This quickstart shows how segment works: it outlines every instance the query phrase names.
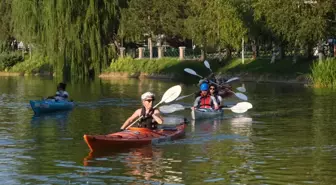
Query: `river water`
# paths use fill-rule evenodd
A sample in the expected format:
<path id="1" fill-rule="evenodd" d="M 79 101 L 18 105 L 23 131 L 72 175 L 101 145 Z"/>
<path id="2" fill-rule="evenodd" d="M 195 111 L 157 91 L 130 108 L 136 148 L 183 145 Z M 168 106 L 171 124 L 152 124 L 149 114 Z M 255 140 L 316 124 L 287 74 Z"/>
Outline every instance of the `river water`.
<path id="1" fill-rule="evenodd" d="M 160 98 L 167 89 L 178 83 L 167 81 L 126 79 L 116 80 L 97 80 L 89 82 L 77 82 L 69 83 L 67 89 L 71 97 L 77 104 L 73 111 L 35 117 L 29 105 L 29 100 L 35 100 L 55 94 L 57 82 L 51 79 L 34 77 L 0 77 L 0 178 L 3 184 L 214 184 L 334 184 L 336 180 L 336 135 L 336 93 L 331 90 L 314 90 L 299 84 L 261 83 L 245 83 L 246 93 L 254 107 L 246 113 L 239 115 L 226 110 L 222 118 L 189 122 L 184 139 L 162 144 L 113 152 L 102 155 L 92 155 L 83 139 L 83 134 L 105 134 L 118 131 L 121 125 L 140 105 L 140 95 L 146 91 L 151 90 Z M 190 110 L 186 110 L 164 115 L 166 124 L 176 124 L 185 117 L 190 120 Z M 182 95 L 190 94 L 197 88 L 192 85 L 183 85 Z M 193 98 L 181 100 L 182 104 L 191 105 Z M 232 103 L 240 101 L 231 97 L 226 102 Z M 232 85 L 237 88 L 242 83 L 238 82 Z"/>

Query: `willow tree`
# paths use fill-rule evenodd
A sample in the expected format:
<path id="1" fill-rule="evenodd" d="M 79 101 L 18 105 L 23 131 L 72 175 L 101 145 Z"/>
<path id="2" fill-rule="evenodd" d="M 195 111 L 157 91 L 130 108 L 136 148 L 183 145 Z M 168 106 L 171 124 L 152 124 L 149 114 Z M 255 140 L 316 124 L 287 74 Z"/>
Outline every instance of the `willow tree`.
<path id="1" fill-rule="evenodd" d="M 9 43 L 11 39 L 10 38 L 12 35 L 11 16 L 11 4 L 12 0 L 2 0 L 0 3 L 0 44 L 4 46 L 0 46 L 0 51 L 8 49 L 10 43 Z"/>
<path id="2" fill-rule="evenodd" d="M 215 0 L 211 1 L 203 0 L 188 0 L 188 7 L 186 25 L 186 32 L 188 37 L 193 39 L 195 44 L 202 45 L 204 50 L 205 50 L 207 46 L 219 46 L 224 47 L 228 50 L 229 58 L 231 55 L 231 50 L 234 48 L 240 48 L 241 39 L 246 36 L 247 31 L 237 11 L 232 2 L 224 0 Z"/>
<path id="3" fill-rule="evenodd" d="M 166 36 L 171 36 L 180 35 L 181 29 L 183 25 L 183 8 L 185 4 L 185 0 L 172 0 L 168 1 L 164 0 L 130 0 L 127 8 L 122 10 L 121 17 L 121 23 L 119 31 L 119 36 L 127 39 L 130 41 L 138 41 L 147 36 L 149 45 L 150 53 L 150 59 L 152 56 L 152 39 L 158 35 L 164 34 Z"/>
<path id="4" fill-rule="evenodd" d="M 330 29 L 328 22 L 328 16 L 331 12 L 335 11 L 335 4 L 334 0 L 315 1 L 299 0 L 290 1 L 268 0 L 254 0 L 253 4 L 256 14 L 256 18 L 265 20 L 266 24 L 273 32 L 282 37 L 296 48 L 303 46 L 308 46 L 307 50 L 310 55 L 312 54 L 312 46 L 319 42 L 323 39 L 325 39 L 328 34 L 328 30 Z"/>
<path id="5" fill-rule="evenodd" d="M 12 0 L 12 15 L 15 34 L 25 42 L 31 43 L 40 50 L 42 54 L 48 57 L 54 65 L 55 70 L 58 75 L 63 74 L 63 77 L 68 76 L 70 73 L 72 77 L 84 77 L 88 75 L 90 71 L 94 71 L 96 74 L 101 72 L 102 68 L 106 66 L 110 59 L 109 53 L 111 53 L 110 43 L 113 43 L 114 35 L 117 31 L 118 22 L 117 19 L 118 0 L 41 0 L 37 1 L 25 0 Z"/>

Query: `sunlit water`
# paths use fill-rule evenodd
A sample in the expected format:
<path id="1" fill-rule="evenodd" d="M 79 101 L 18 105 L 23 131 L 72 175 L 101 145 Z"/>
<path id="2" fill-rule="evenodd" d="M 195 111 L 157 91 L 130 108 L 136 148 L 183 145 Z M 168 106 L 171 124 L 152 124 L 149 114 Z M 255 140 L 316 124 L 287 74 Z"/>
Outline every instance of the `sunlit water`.
<path id="1" fill-rule="evenodd" d="M 127 79 L 69 83 L 67 89 L 71 96 L 77 103 L 74 111 L 34 117 L 28 101 L 54 95 L 57 82 L 49 79 L 13 77 L 0 77 L 0 147 L 0 174 L 1 184 L 209 184 L 213 183 L 220 184 L 334 184 L 336 180 L 336 114 L 336 99 L 335 92 L 324 90 L 311 90 L 300 85 L 253 83 L 245 83 L 249 100 L 255 107 L 241 116 L 226 110 L 223 118 L 189 122 L 185 137 L 174 142 L 101 154 L 90 154 L 87 146 L 82 138 L 84 134 L 105 134 L 117 131 L 123 122 L 140 104 L 139 96 L 147 90 L 155 92 L 159 98 L 170 87 L 177 84 L 173 82 Z M 190 119 L 190 110 L 186 110 L 165 115 L 166 124 L 175 125 L 185 117 Z M 182 96 L 194 92 L 196 87 L 183 85 Z M 180 103 L 190 105 L 193 100 L 191 96 Z M 233 97 L 226 102 L 238 102 Z M 232 84 L 236 87 L 241 86 L 240 82 Z"/>

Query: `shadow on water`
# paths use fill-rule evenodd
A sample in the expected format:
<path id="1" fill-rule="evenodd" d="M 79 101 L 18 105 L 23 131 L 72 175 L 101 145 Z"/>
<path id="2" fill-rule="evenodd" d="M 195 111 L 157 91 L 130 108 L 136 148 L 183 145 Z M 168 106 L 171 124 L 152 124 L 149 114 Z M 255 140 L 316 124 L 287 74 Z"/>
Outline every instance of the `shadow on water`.
<path id="1" fill-rule="evenodd" d="M 56 121 L 59 125 L 63 125 L 67 124 L 71 110 L 69 111 L 62 111 L 51 113 L 41 114 L 37 115 L 33 115 L 31 119 L 31 124 L 35 126 L 36 126 L 44 122 Z"/>

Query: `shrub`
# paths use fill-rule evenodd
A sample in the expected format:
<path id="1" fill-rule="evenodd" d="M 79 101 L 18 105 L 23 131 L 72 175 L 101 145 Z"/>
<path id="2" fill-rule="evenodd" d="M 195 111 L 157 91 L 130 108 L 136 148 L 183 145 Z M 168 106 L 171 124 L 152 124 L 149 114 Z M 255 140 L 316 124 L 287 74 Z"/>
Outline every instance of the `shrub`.
<path id="1" fill-rule="evenodd" d="M 20 53 L 13 52 L 11 53 L 1 53 L 0 56 L 0 67 L 3 67 L 0 70 L 3 70 L 8 69 L 12 67 L 16 64 L 23 61 L 24 59 Z"/>
<path id="2" fill-rule="evenodd" d="M 336 59 L 334 58 L 329 58 L 327 59 L 321 63 L 315 61 L 311 69 L 312 73 L 311 73 L 310 77 L 313 83 L 314 87 L 324 87 L 335 88 L 336 86 Z"/>

